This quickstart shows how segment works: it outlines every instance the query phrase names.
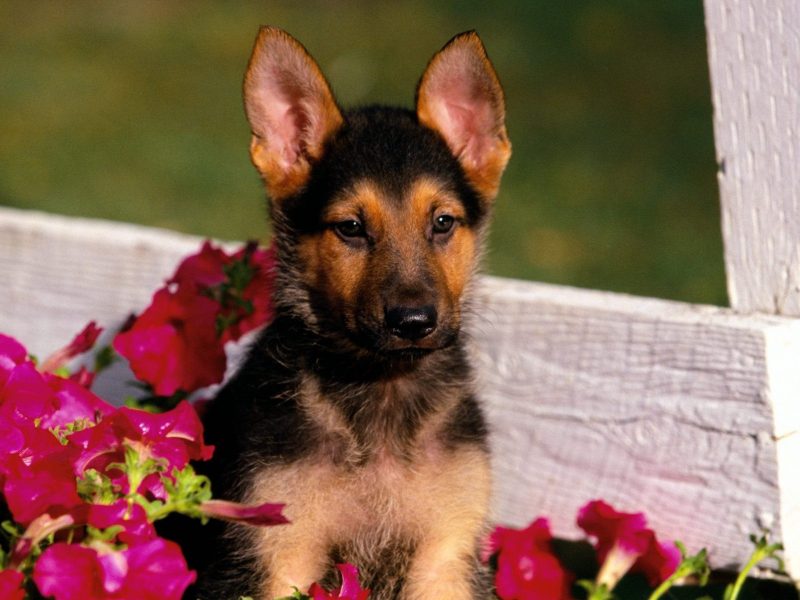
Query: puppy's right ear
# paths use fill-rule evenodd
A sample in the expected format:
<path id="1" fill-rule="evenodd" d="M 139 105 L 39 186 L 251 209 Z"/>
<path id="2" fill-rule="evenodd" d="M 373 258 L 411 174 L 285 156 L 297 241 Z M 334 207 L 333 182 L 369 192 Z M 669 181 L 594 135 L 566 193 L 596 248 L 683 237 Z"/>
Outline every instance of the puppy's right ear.
<path id="1" fill-rule="evenodd" d="M 253 135 L 250 149 L 252 161 L 262 176 L 272 199 L 279 200 L 298 192 L 307 182 L 313 161 L 320 158 L 325 141 L 344 122 L 328 84 L 316 63 L 300 43 L 282 30 L 272 27 L 262 27 L 256 41 L 245 76 L 244 85 L 245 110 Z"/>

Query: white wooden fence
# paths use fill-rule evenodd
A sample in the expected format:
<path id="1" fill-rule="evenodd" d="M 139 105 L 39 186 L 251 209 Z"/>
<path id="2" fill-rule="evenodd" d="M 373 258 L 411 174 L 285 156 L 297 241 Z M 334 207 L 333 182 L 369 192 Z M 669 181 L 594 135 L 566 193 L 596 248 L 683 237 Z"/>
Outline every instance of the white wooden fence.
<path id="1" fill-rule="evenodd" d="M 736 567 L 751 551 L 748 535 L 768 526 L 785 544 L 788 570 L 800 581 L 800 318 L 800 4 L 795 0 L 706 0 L 706 9 L 731 310 L 488 277 L 479 286 L 480 306 L 471 324 L 474 356 L 492 425 L 496 482 L 495 520 L 521 526 L 537 515 L 549 515 L 557 536 L 579 537 L 574 521 L 578 506 L 599 496 L 624 509 L 646 512 L 652 525 L 663 537 L 683 540 L 691 550 L 708 547 L 715 567 Z M 197 248 L 197 238 L 143 227 L 0 208 L 0 330 L 17 337 L 39 356 L 60 346 L 91 318 L 110 326 L 142 307 L 181 257 Z"/>

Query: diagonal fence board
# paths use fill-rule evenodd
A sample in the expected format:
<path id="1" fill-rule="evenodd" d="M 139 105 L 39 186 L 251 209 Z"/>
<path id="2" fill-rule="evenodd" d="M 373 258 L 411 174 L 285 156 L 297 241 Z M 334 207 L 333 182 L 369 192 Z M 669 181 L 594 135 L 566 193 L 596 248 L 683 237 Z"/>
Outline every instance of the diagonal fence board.
<path id="1" fill-rule="evenodd" d="M 693 550 L 708 546 L 718 567 L 739 565 L 751 551 L 748 535 L 767 525 L 785 542 L 789 569 L 800 580 L 800 392 L 800 325 L 796 320 L 770 316 L 744 316 L 722 309 L 484 276 L 479 283 L 470 316 L 471 350 L 478 370 L 479 388 L 490 418 L 496 482 L 494 515 L 497 521 L 521 526 L 539 514 L 550 517 L 557 536 L 579 537 L 573 521 L 579 505 L 600 496 L 626 510 L 644 510 L 663 537 L 683 540 Z M 60 346 L 91 318 L 111 326 L 142 307 L 183 256 L 199 248 L 199 238 L 131 225 L 71 218 L 0 208 L 0 263 L 6 284 L 0 288 L 0 331 L 14 335 L 40 356 Z"/>

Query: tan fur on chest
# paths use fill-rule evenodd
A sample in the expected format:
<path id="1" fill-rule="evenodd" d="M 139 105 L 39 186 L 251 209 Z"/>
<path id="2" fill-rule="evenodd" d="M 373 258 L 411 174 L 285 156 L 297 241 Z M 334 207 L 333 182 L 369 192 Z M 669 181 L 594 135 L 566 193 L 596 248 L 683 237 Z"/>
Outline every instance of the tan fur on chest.
<path id="1" fill-rule="evenodd" d="M 303 590 L 330 570 L 331 549 L 347 547 L 365 574 L 380 578 L 380 563 L 386 559 L 381 553 L 394 546 L 409 548 L 405 598 L 433 598 L 448 585 L 447 598 L 470 597 L 468 574 L 478 537 L 482 534 L 489 499 L 490 481 L 488 457 L 480 448 L 468 445 L 447 449 L 437 441 L 437 433 L 445 419 L 445 409 L 426 422 L 409 449 L 399 456 L 385 431 L 368 449 L 360 448 L 353 434 L 334 409 L 316 394 L 309 410 L 325 422 L 331 440 L 320 453 L 296 463 L 267 467 L 254 475 L 248 501 L 258 502 L 279 500 L 287 502 L 285 513 L 292 523 L 286 526 L 259 531 L 253 545 L 267 576 L 263 599 L 291 593 L 293 585 Z M 341 452 L 348 453 L 343 461 Z"/>

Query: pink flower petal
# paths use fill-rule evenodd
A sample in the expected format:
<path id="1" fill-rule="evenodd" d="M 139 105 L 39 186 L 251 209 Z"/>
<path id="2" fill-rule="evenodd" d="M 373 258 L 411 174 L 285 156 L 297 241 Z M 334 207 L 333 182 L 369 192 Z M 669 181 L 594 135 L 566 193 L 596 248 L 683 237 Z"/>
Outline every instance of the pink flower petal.
<path id="1" fill-rule="evenodd" d="M 87 352 L 92 348 L 103 329 L 98 327 L 95 321 L 92 321 L 85 326 L 83 330 L 76 335 L 68 345 L 52 354 L 42 363 L 41 370 L 45 372 L 52 372 L 64 366 L 69 360 L 78 355 Z"/>
<path id="2" fill-rule="evenodd" d="M 25 596 L 25 591 L 22 586 L 24 581 L 24 576 L 21 572 L 11 569 L 0 570 L 0 598 L 7 600 L 24 600 Z"/>
<path id="3" fill-rule="evenodd" d="M 88 523 L 94 527 L 101 529 L 106 529 L 113 526 L 120 525 L 125 528 L 118 536 L 123 543 L 131 543 L 149 540 L 156 537 L 155 527 L 147 520 L 146 512 L 140 504 L 129 505 L 125 500 L 121 499 L 111 505 L 92 505 L 89 510 Z"/>
<path id="4" fill-rule="evenodd" d="M 629 513 L 619 512 L 602 500 L 593 500 L 580 509 L 578 517 L 578 525 L 589 535 L 595 538 L 595 546 L 601 568 L 601 575 L 609 586 L 613 586 L 627 571 L 644 573 L 652 585 L 657 585 L 672 574 L 680 561 L 680 553 L 674 546 L 662 545 L 657 541 L 655 533 L 647 527 L 646 519 L 643 513 Z"/>
<path id="5" fill-rule="evenodd" d="M 18 365 L 28 360 L 27 350 L 18 341 L 11 337 L 6 335 L 0 334 L 0 391 L 5 383 L 9 373 Z"/>
<path id="6" fill-rule="evenodd" d="M 114 410 L 112 406 L 72 379 L 67 379 L 49 374 L 45 374 L 44 378 L 51 390 L 56 406 L 54 411 L 42 419 L 41 426 L 49 429 L 70 424 L 80 419 L 92 424 L 96 424 L 100 417 L 111 414 Z"/>
<path id="7" fill-rule="evenodd" d="M 342 577 L 342 585 L 338 596 L 342 599 L 361 600 L 368 597 L 369 591 L 361 589 L 358 576 L 358 568 L 351 564 L 347 563 L 345 564 L 337 564 L 337 568 L 340 572 Z"/>
<path id="8" fill-rule="evenodd" d="M 9 372 L 4 386 L 0 391 L 0 404 L 2 412 L 11 415 L 16 419 L 35 419 L 44 417 L 52 413 L 57 407 L 56 400 L 42 374 L 38 372 L 32 362 L 25 362 L 17 366 Z"/>
<path id="9" fill-rule="evenodd" d="M 189 570 L 179 546 L 172 542 L 158 538 L 131 546 L 123 552 L 126 556 L 130 575 L 126 581 L 124 598 L 132 600 L 180 600 L 185 590 L 196 579 L 196 574 Z"/>
<path id="10" fill-rule="evenodd" d="M 497 571 L 495 577 L 495 587 L 501 600 L 566 600 L 570 598 L 571 579 L 554 554 L 551 547 L 552 538 L 547 520 L 540 517 L 523 530 L 498 527 L 493 533 L 490 539 L 488 555 L 497 554 Z"/>
<path id="11" fill-rule="evenodd" d="M 34 564 L 33 581 L 44 596 L 51 596 L 58 600 L 98 600 L 105 597 L 100 577 L 102 573 L 96 551 L 75 544 L 57 543 L 48 547 Z"/>
<path id="12" fill-rule="evenodd" d="M 281 513 L 286 504 L 276 504 L 266 503 L 259 505 L 247 505 L 221 500 L 210 500 L 202 503 L 201 510 L 209 517 L 246 523 L 251 525 L 264 526 L 278 525 L 289 523 L 288 519 Z"/>
<path id="13" fill-rule="evenodd" d="M 358 569 L 352 565 L 347 563 L 336 565 L 342 576 L 342 585 L 339 591 L 334 591 L 328 592 L 317 583 L 312 584 L 308 592 L 313 600 L 365 600 L 369 597 L 370 591 L 360 587 L 358 576 Z"/>
<path id="14" fill-rule="evenodd" d="M 19 459 L 11 464 L 7 472 L 3 491 L 7 505 L 16 521 L 26 525 L 40 515 L 46 512 L 53 516 L 62 514 L 84 503 L 77 494 L 76 479 L 73 472 L 73 465 L 78 453 L 74 448 L 63 447 L 59 450 L 36 460 L 29 465 Z"/>

